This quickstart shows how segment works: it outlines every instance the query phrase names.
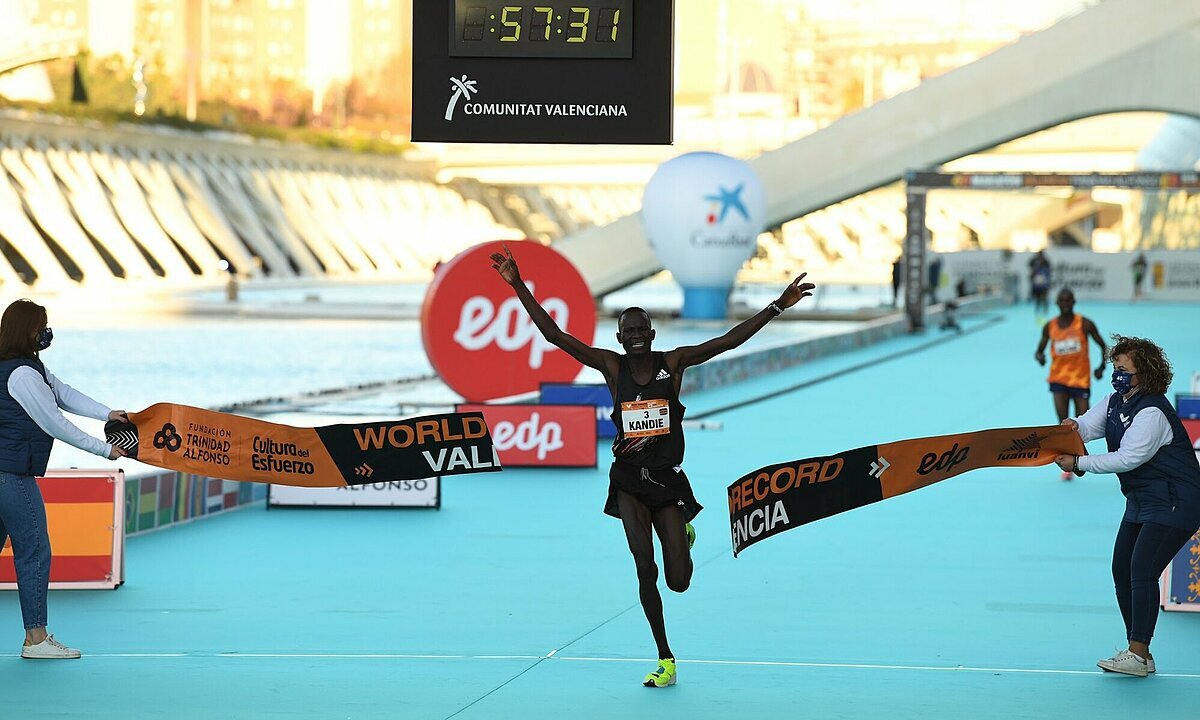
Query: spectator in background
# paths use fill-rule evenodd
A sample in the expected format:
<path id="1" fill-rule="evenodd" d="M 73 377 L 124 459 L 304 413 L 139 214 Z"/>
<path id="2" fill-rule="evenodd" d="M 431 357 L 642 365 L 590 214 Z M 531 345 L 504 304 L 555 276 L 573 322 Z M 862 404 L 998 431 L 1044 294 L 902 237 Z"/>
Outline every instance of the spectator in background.
<path id="1" fill-rule="evenodd" d="M 1011 249 L 1003 249 L 1001 253 L 1003 264 L 1003 282 L 1006 299 L 1009 304 L 1015 304 L 1020 301 L 1020 293 L 1019 274 L 1013 269 L 1013 253 Z"/>
<path id="2" fill-rule="evenodd" d="M 1034 305 L 1035 313 L 1043 317 L 1048 311 L 1048 294 L 1051 283 L 1051 266 L 1043 251 L 1039 250 L 1029 262 L 1029 271 L 1031 294 Z"/>
<path id="3" fill-rule="evenodd" d="M 930 305 L 938 303 L 937 290 L 940 285 L 942 276 L 942 260 L 939 254 L 932 253 L 928 265 L 928 281 L 929 285 L 928 289 L 930 301 Z"/>
<path id="4" fill-rule="evenodd" d="M 898 299 L 900 288 L 903 282 L 904 266 L 903 255 L 899 255 L 893 263 L 892 268 L 892 281 L 893 293 L 892 308 L 898 307 Z"/>
<path id="5" fill-rule="evenodd" d="M 1133 277 L 1133 295 L 1132 302 L 1135 302 L 1141 298 L 1143 293 L 1143 286 L 1148 265 L 1146 257 L 1144 253 L 1139 253 L 1131 265 Z"/>
<path id="6" fill-rule="evenodd" d="M 953 330 L 959 333 L 962 333 L 962 328 L 957 322 L 956 316 L 958 308 L 958 303 L 952 299 L 944 302 L 943 317 L 938 329 L 945 330 Z"/>

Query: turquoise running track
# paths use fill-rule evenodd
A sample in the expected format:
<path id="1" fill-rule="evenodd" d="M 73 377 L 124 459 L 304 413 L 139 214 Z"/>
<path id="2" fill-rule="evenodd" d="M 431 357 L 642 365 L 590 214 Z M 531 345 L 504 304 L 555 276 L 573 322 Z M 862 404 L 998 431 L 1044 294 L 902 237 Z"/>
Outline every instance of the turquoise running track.
<path id="1" fill-rule="evenodd" d="M 1111 545 L 1124 504 L 1114 476 L 1098 475 L 1061 483 L 1056 467 L 981 470 L 779 535 L 732 557 L 724 488 L 741 474 L 766 464 L 906 438 L 1055 422 L 1044 371 L 1031 359 L 1041 330 L 1027 305 L 966 319 L 962 336 L 932 330 L 685 399 L 692 414 L 710 413 L 723 429 L 689 431 L 685 467 L 706 510 L 696 519 L 695 581 L 682 596 L 663 589 L 671 644 L 679 657 L 679 684 L 662 690 L 639 685 L 655 655 L 620 523 L 601 514 L 607 486 L 607 463 L 594 470 L 512 469 L 499 474 L 446 479 L 441 511 L 247 509 L 128 540 L 126 585 L 116 591 L 52 592 L 51 630 L 86 653 L 78 663 L 21 661 L 17 593 L 0 594 L 10 645 L 0 656 L 0 718 L 346 718 L 655 718 L 1083 718 L 1200 717 L 1200 613 L 1162 613 L 1153 647 L 1160 673 L 1145 680 L 1101 673 L 1094 663 L 1125 644 L 1109 571 Z M 1176 391 L 1200 365 L 1197 306 L 1080 303 L 1102 332 L 1146 335 L 1162 343 L 1177 366 Z"/>

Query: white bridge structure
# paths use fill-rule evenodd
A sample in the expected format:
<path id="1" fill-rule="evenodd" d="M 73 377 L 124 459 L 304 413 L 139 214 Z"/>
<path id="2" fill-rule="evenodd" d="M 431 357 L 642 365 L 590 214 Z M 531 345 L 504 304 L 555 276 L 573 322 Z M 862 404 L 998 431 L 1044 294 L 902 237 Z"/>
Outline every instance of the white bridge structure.
<path id="1" fill-rule="evenodd" d="M 875 236 L 893 236 L 892 248 L 898 249 L 903 223 L 903 193 L 891 192 L 850 215 L 830 206 L 899 181 L 908 170 L 931 168 L 1064 123 L 1110 113 L 1155 111 L 1200 118 L 1200 6 L 1198 0 L 1104 0 L 1093 7 L 942 76 L 927 80 L 916 88 L 841 119 L 826 128 L 779 149 L 749 160 L 766 186 L 769 227 L 805 217 L 806 232 L 821 235 L 825 243 L 853 245 L 845 232 L 857 223 L 870 224 Z M 597 296 L 627 285 L 662 269 L 635 214 L 609 224 L 570 235 L 556 245 L 576 264 Z"/>
<path id="2" fill-rule="evenodd" d="M 424 279 L 436 263 L 479 241 L 523 237 L 521 230 L 499 223 L 483 204 L 431 179 L 432 168 L 394 158 L 359 155 L 190 134 L 52 123 L 0 115 L 0 281 L 30 285 L 40 290 L 135 281 L 174 286 L 223 279 L 226 267 L 241 277 Z"/>
<path id="3" fill-rule="evenodd" d="M 0 282 L 46 290 L 110 284 L 210 285 L 224 278 L 223 266 L 245 278 L 426 279 L 435 264 L 478 242 L 527 236 L 551 242 L 574 262 L 598 297 L 662 270 L 638 218 L 641 185 L 593 182 L 489 184 L 468 180 L 438 183 L 435 163 L 335 152 L 228 136 L 67 123 L 13 113 L 0 113 Z M 905 235 L 904 194 L 899 182 L 908 170 L 932 169 L 1065 123 L 1117 113 L 1171 113 L 1176 141 L 1155 143 L 1167 169 L 1183 169 L 1171 148 L 1200 143 L 1200 0 L 1104 0 L 1089 9 L 916 88 L 839 120 L 821 131 L 750 160 L 766 187 L 769 225 L 781 230 L 761 245 L 764 266 L 816 269 L 829 257 L 860 274 L 865 267 L 887 273 Z M 1004 197 L 965 196 L 946 202 L 931 196 L 928 226 L 934 240 L 956 234 L 1006 236 L 1025 227 L 1062 227 L 1103 212 L 1104 199 L 1012 193 Z M 71 37 L 39 37 L 11 47 L 0 60 L 0 71 L 74 53 Z M 1190 214 L 1200 222 L 1200 196 L 1171 200 L 1168 212 Z M 1084 171 L 1089 168 L 977 168 Z"/>
<path id="4" fill-rule="evenodd" d="M 18 28 L 16 37 L 10 37 L 7 41 L 0 43 L 0 75 L 32 65 L 60 58 L 73 57 L 78 53 L 83 40 L 82 31 L 41 26 Z M 0 15 L 0 19 L 13 20 L 6 15 Z"/>

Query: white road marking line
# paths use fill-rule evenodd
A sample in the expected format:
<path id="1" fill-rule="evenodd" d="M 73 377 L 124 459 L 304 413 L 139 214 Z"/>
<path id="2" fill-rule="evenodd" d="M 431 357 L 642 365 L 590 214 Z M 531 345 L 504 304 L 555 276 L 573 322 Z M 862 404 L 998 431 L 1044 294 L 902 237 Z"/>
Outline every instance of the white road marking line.
<path id="1" fill-rule="evenodd" d="M 557 648 L 544 655 L 460 655 L 438 654 L 355 653 L 246 653 L 224 652 L 120 653 L 85 653 L 84 658 L 103 659 L 261 659 L 398 660 L 507 660 L 534 661 L 550 659 L 557 661 L 609 663 L 657 663 L 655 658 L 580 657 L 557 655 Z M 855 670 L 891 670 L 933 672 L 954 672 L 1089 676 L 1108 674 L 1098 670 L 1051 669 L 1029 668 L 847 663 L 827 663 L 792 661 L 770 661 L 703 659 L 680 659 L 679 665 L 708 665 L 760 667 L 844 669 Z M 1194 680 L 1200 680 L 1200 673 L 1157 673 L 1157 677 Z M 0 657 L 18 657 L 10 653 Z"/>

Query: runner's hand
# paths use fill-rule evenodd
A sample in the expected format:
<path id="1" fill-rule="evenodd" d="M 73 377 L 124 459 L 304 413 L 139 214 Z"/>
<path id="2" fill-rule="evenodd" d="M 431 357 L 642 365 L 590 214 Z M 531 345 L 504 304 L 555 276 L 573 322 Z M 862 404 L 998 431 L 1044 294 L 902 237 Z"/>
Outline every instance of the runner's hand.
<path id="1" fill-rule="evenodd" d="M 791 307 L 804 298 L 812 296 L 812 291 L 816 288 L 815 284 L 803 282 L 808 273 L 803 273 L 790 283 L 776 302 L 781 309 L 785 309 Z"/>
<path id="2" fill-rule="evenodd" d="M 1105 367 L 1103 364 L 1095 369 L 1093 375 L 1095 379 L 1100 380 L 1103 378 Z"/>
<path id="3" fill-rule="evenodd" d="M 1045 354 L 1042 352 L 1037 352 L 1034 356 L 1039 365 L 1044 366 L 1046 361 Z"/>
<path id="4" fill-rule="evenodd" d="M 494 264 L 491 266 L 498 271 L 504 281 L 509 284 L 513 285 L 521 281 L 519 270 L 514 258 L 508 248 L 504 246 L 505 256 L 498 253 L 491 254 L 490 258 Z"/>

